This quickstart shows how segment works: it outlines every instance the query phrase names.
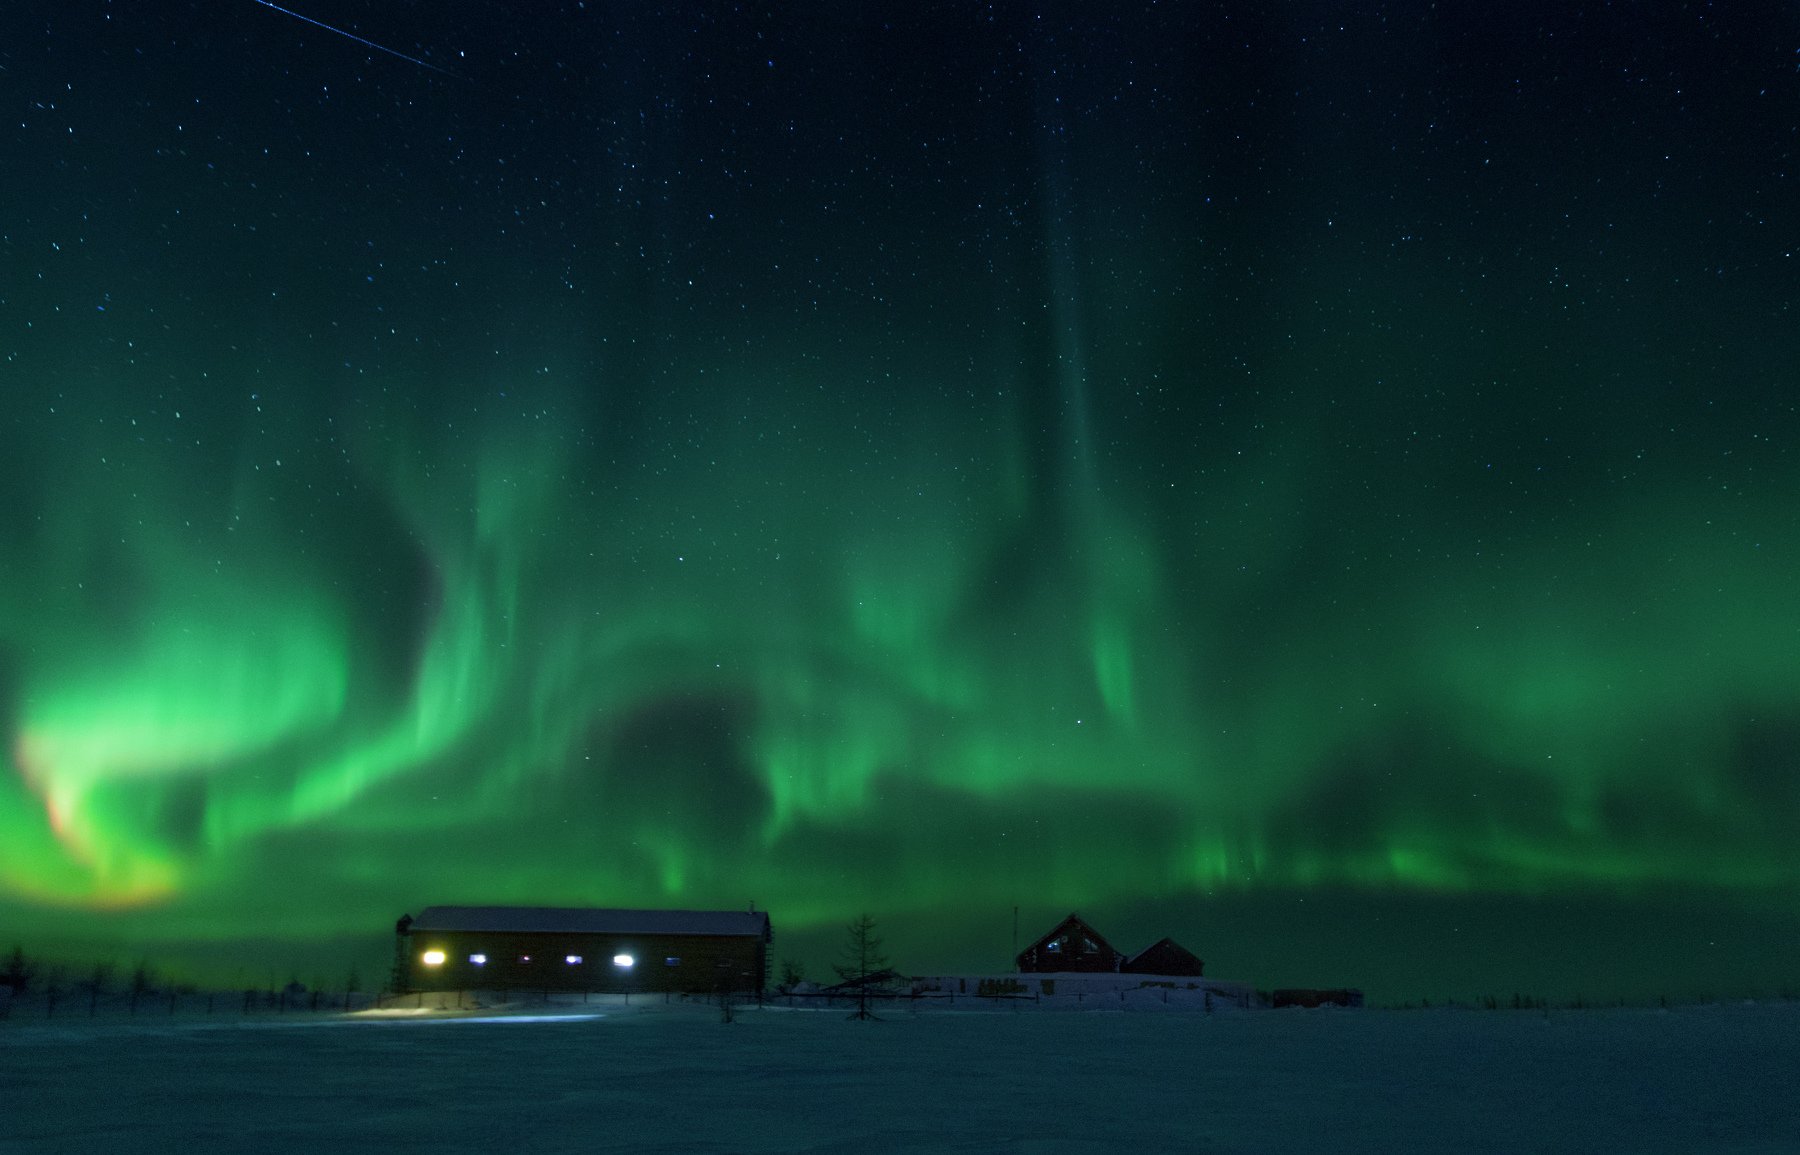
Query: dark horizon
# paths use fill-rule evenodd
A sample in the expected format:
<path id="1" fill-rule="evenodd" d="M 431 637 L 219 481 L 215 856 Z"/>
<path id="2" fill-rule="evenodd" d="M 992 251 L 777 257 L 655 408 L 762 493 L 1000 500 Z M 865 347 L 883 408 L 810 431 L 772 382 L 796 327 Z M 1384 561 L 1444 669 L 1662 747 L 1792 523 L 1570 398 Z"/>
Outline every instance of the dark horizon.
<path id="1" fill-rule="evenodd" d="M 887 926 L 896 963 L 924 971 L 1004 961 L 1015 903 L 1046 924 L 1077 910 L 1123 945 L 1173 935 L 1220 975 L 1267 985 L 1361 986 L 1378 1002 L 1468 994 L 1783 992 L 1800 945 L 1800 388 L 1797 14 L 1668 7 L 1261 5 L 711 6 L 300 4 L 181 2 L 123 12 L 24 2 L 0 15 L 1 160 L 0 244 L 0 946 L 246 970 L 378 941 L 399 913 L 435 902 L 737 908 L 754 898 L 812 967 L 828 964 L 840 926 L 865 909 Z"/>
<path id="2" fill-rule="evenodd" d="M 1757 919 L 1711 905 L 1709 895 L 1692 892 L 1625 905 L 1605 895 L 1547 900 L 1502 898 L 1480 905 L 1423 895 L 1407 900 L 1319 891 L 1285 897 L 1286 917 L 1270 917 L 1271 895 L 1247 895 L 1207 904 L 1213 932 L 1194 924 L 1175 928 L 1158 904 L 1131 904 L 1106 918 L 1083 915 L 1127 955 L 1167 935 L 1205 959 L 1207 977 L 1248 983 L 1257 989 L 1352 987 L 1366 992 L 1370 1006 L 1508 1000 L 1515 994 L 1564 1006 L 1800 998 L 1800 981 L 1764 963 L 1762 946 L 1785 933 L 1781 916 Z M 310 987 L 338 988 L 353 966 L 365 991 L 378 990 L 392 968 L 394 939 L 390 922 L 386 932 L 262 944 L 248 938 L 132 946 L 124 940 L 95 951 L 78 942 L 39 950 L 29 942 L 0 942 L 0 948 L 63 964 L 73 981 L 97 962 L 111 963 L 118 978 L 142 961 L 166 976 L 224 990 L 278 987 L 295 978 Z M 904 975 L 1003 974 L 1013 970 L 1011 909 L 942 922 L 927 912 L 887 919 L 872 911 L 889 960 Z M 809 979 L 829 981 L 845 939 L 843 925 L 786 929 L 774 910 L 770 982 L 788 959 L 802 964 Z M 1071 911 L 1044 906 L 1020 911 L 1019 945 L 1027 945 Z"/>

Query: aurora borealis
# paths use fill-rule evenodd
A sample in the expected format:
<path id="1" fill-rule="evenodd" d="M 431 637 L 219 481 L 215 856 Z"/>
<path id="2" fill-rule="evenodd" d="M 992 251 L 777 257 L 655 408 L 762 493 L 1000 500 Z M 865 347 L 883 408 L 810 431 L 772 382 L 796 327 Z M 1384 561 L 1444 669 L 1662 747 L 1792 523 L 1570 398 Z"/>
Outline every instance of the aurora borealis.
<path id="1" fill-rule="evenodd" d="M 1800 986 L 1800 317 L 1800 20 L 1697 6 L 1121 5 L 305 4 L 296 10 L 454 73 L 424 69 L 245 2 L 14 5 L 0 21 L 0 727 L 0 937 L 68 952 L 151 951 L 222 967 L 353 948 L 378 961 L 394 917 L 436 902 L 767 907 L 778 941 L 822 970 L 843 920 L 870 910 L 902 967 L 1003 969 L 1017 904 L 1029 929 L 1078 908 L 1129 951 L 1172 933 L 1228 978 L 1363 985 L 1394 997 L 1515 982 L 1558 991 Z"/>

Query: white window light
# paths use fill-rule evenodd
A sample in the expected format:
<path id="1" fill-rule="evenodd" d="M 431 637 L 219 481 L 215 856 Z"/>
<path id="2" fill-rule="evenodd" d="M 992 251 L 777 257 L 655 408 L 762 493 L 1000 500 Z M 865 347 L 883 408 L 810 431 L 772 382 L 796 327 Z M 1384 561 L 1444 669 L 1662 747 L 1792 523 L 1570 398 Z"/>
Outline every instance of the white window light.
<path id="1" fill-rule="evenodd" d="M 486 953 L 474 953 L 469 955 L 469 962 L 476 966 L 483 966 L 488 962 Z"/>
<path id="2" fill-rule="evenodd" d="M 431 949 L 422 953 L 421 960 L 426 966 L 440 966 L 446 961 L 446 953 L 441 949 Z"/>
<path id="3" fill-rule="evenodd" d="M 670 967 L 677 967 L 681 965 L 681 958 L 678 956 L 667 956 L 665 959 L 665 966 Z"/>
<path id="4" fill-rule="evenodd" d="M 581 955 L 573 954 L 565 955 L 565 963 L 569 965 L 578 965 L 582 963 L 583 959 Z"/>
<path id="5" fill-rule="evenodd" d="M 628 953 L 621 953 L 614 956 L 613 960 L 614 966 L 623 969 L 631 969 L 635 964 L 635 960 L 634 956 Z"/>
<path id="6" fill-rule="evenodd" d="M 520 956 L 520 963 L 527 963 L 531 962 L 531 956 L 527 955 Z"/>

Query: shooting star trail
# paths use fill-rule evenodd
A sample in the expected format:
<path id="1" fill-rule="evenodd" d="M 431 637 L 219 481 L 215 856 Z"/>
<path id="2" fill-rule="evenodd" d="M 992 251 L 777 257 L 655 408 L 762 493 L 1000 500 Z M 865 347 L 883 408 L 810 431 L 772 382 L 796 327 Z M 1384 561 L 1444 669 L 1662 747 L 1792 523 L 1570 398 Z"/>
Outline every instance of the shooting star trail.
<path id="1" fill-rule="evenodd" d="M 268 0 L 253 0 L 258 4 L 379 51 L 451 77 L 461 79 L 457 74 L 427 61 L 401 52 L 280 6 Z"/>

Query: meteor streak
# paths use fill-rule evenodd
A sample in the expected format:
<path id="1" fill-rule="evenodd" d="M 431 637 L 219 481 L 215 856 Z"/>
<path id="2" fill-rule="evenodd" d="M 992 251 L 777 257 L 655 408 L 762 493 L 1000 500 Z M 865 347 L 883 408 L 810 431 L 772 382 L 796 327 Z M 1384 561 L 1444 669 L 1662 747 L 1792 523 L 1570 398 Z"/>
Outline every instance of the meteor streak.
<path id="1" fill-rule="evenodd" d="M 391 55 L 445 75 L 455 77 L 455 73 L 424 60 L 398 51 L 362 37 L 283 7 L 268 0 L 253 0 L 258 4 L 379 51 Z"/>

